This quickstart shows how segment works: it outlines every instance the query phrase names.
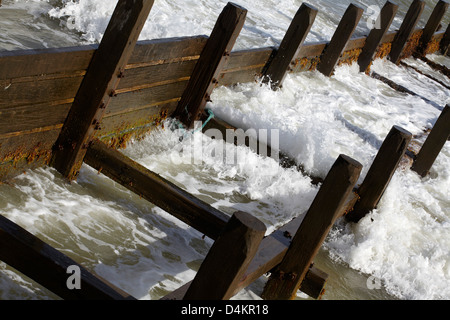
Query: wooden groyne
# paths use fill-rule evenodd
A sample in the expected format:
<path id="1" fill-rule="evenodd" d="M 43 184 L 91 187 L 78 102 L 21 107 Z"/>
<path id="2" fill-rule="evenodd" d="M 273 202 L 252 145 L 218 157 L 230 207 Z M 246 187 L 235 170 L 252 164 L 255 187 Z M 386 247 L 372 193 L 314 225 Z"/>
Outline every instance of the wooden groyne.
<path id="1" fill-rule="evenodd" d="M 176 118 L 189 129 L 195 120 L 205 118 L 205 107 L 215 87 L 260 79 L 271 83 L 273 90 L 282 87 L 286 73 L 314 70 L 331 77 L 338 64 L 357 62 L 361 71 L 371 74 L 370 67 L 373 60 L 385 57 L 396 64 L 410 55 L 423 60 L 426 54 L 437 52 L 448 54 L 449 27 L 444 31 L 437 30 L 449 3 L 439 1 L 424 29 L 416 28 L 424 7 L 424 1 L 414 0 L 399 31 L 388 32 L 398 7 L 389 0 L 380 13 L 380 28 L 372 30 L 367 37 L 351 38 L 363 14 L 363 9 L 353 4 L 349 6 L 330 42 L 304 43 L 318 12 L 313 6 L 302 3 L 279 47 L 232 51 L 234 43 L 245 21 L 247 10 L 232 3 L 227 4 L 210 35 L 145 41 L 136 41 L 153 5 L 152 0 L 119 0 L 101 43 L 97 45 L 53 49 L 4 52 L 0 53 L 0 166 L 0 180 L 5 181 L 27 169 L 51 165 L 69 180 L 77 179 L 82 162 L 87 164 L 211 238 L 214 243 L 194 279 L 162 299 L 228 299 L 266 273 L 271 274 L 261 297 L 268 299 L 292 299 L 299 289 L 313 298 L 321 298 L 328 275 L 313 266 L 315 256 L 336 219 L 344 216 L 355 223 L 376 206 L 402 158 L 408 155 L 412 158 L 412 169 L 421 175 L 426 175 L 449 136 L 447 105 L 419 153 L 408 150 L 412 134 L 395 125 L 386 138 L 361 186 L 355 187 L 362 165 L 345 155 L 340 155 L 321 184 L 318 194 L 306 213 L 296 213 L 294 219 L 271 234 L 265 236 L 266 227 L 249 213 L 237 212 L 230 217 L 207 204 L 125 156 L 116 149 L 124 146 L 130 138 L 139 137 L 158 126 L 168 117 Z M 0 259 L 43 285 L 64 299 L 135 299 L 131 295 L 109 284 L 6 218 L 0 217 Z M 67 288 L 67 268 L 75 264 L 82 269 L 83 289 L 75 290 Z M 237 129 L 219 119 L 213 118 L 205 128 Z M 283 156 L 287 163 L 301 166 Z"/>

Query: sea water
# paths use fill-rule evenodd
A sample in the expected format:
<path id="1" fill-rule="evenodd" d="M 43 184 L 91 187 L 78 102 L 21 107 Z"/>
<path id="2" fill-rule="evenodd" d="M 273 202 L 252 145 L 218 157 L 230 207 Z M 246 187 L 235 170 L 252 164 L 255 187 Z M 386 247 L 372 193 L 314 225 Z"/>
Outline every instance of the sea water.
<path id="1" fill-rule="evenodd" d="M 91 270 L 139 299 L 158 299 L 192 279 L 213 241 L 84 164 L 77 182 L 68 183 L 52 167 L 27 171 L 7 184 L 0 185 L 0 213 Z M 385 60 L 377 60 L 372 69 L 415 92 L 420 96 L 411 96 L 397 92 L 386 85 L 359 72 L 356 65 L 338 67 L 332 78 L 313 72 L 288 75 L 281 90 L 274 91 L 258 82 L 216 88 L 207 107 L 217 116 L 240 128 L 277 132 L 280 149 L 301 164 L 308 174 L 324 178 L 339 154 L 345 154 L 363 163 L 362 181 L 389 130 L 396 125 L 408 130 L 423 142 L 422 131 L 433 126 L 443 107 L 450 102 L 449 89 L 407 68 L 397 66 Z M 398 169 L 377 207 L 357 224 L 350 224 L 341 219 L 336 222 L 315 260 L 315 265 L 330 275 L 323 299 L 450 299 L 450 146 L 447 142 L 427 177 L 421 178 L 409 169 Z M 258 156 L 249 149 L 213 140 L 198 131 L 182 141 L 175 132 L 160 127 L 140 141 L 133 141 L 122 152 L 206 202 L 228 214 L 241 210 L 253 214 L 266 224 L 269 233 L 308 209 L 320 186 L 315 186 L 308 177 L 293 169 L 282 169 L 274 159 Z M 100 42 L 116 1 L 86 0 L 3 0 L 0 10 L 0 50 L 9 50 L 72 46 Z M 139 39 L 149 39 L 209 34 L 226 1 L 156 1 Z M 279 45 L 292 18 L 303 1 L 294 0 L 233 1 L 248 9 L 247 19 L 234 49 L 242 49 Z M 55 295 L 5 264 L 0 262 L 0 299 L 58 299 Z M 329 40 L 350 1 L 310 0 L 320 11 L 306 42 Z M 384 5 L 383 1 L 354 1 L 367 10 L 354 34 L 368 34 L 373 10 Z M 236 299 L 258 299 L 267 277 L 263 277 L 237 295 Z M 407 58 L 406 62 L 448 84 L 448 79 L 419 61 Z M 226 161 L 214 152 L 223 148 L 242 155 L 240 162 Z M 398 29 L 411 1 L 397 1 L 401 8 L 390 30 Z M 426 8 L 419 26 L 423 26 L 437 1 L 426 1 Z M 429 59 L 448 66 L 450 61 L 447 57 L 429 55 Z M 179 150 L 190 150 L 195 141 L 198 161 L 192 161 L 192 154 Z M 308 298 L 299 292 L 297 299 Z"/>

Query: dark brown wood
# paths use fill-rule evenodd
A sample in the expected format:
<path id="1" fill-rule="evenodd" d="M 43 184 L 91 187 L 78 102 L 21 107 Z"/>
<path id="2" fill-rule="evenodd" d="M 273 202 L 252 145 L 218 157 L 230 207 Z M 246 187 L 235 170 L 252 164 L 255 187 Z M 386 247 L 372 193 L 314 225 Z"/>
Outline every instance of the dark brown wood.
<path id="1" fill-rule="evenodd" d="M 395 125 L 388 134 L 378 152 L 363 182 L 357 192 L 360 198 L 356 203 L 352 211 L 346 215 L 347 220 L 356 223 L 368 213 L 376 207 L 396 170 L 400 161 L 404 155 L 411 140 L 412 136 L 409 132 Z"/>
<path id="2" fill-rule="evenodd" d="M 432 68 L 440 72 L 446 76 L 450 78 L 450 69 L 445 66 L 432 61 L 425 57 L 421 57 L 420 59 L 426 63 Z"/>
<path id="3" fill-rule="evenodd" d="M 175 59 L 189 57 L 199 56 L 205 45 L 208 37 L 203 35 L 197 36 L 181 37 L 158 39 L 146 40 L 138 41 L 128 62 L 127 68 L 143 64 L 168 63 Z"/>
<path id="4" fill-rule="evenodd" d="M 371 64 L 377 50 L 383 38 L 387 32 L 398 10 L 398 5 L 388 0 L 382 9 L 378 18 L 380 28 L 373 28 L 370 32 L 367 38 L 364 46 L 360 55 L 358 59 L 358 63 L 360 68 L 360 72 L 364 72 L 368 69 Z"/>
<path id="5" fill-rule="evenodd" d="M 106 110 L 105 115 L 113 115 L 141 109 L 145 107 L 176 99 L 179 100 L 188 83 L 188 80 L 182 80 L 170 83 L 128 92 L 120 93 L 116 96 L 112 97 L 111 101 Z"/>
<path id="6" fill-rule="evenodd" d="M 404 62 L 405 61 L 401 61 L 399 65 L 409 68 L 422 75 L 436 82 L 440 85 L 450 90 L 450 86 L 438 79 L 437 79 L 429 74 L 420 70 L 417 68 Z"/>
<path id="7" fill-rule="evenodd" d="M 76 179 L 83 161 L 87 146 L 95 132 L 96 127 L 101 121 L 106 107 L 118 84 L 134 48 L 139 35 L 153 4 L 153 0 L 119 0 L 100 44 L 91 61 L 88 69 L 54 148 L 52 159 L 52 165 L 69 180 Z"/>
<path id="8" fill-rule="evenodd" d="M 263 239 L 254 258 L 247 269 L 235 291 L 235 294 L 280 264 L 290 245 L 292 237 L 298 229 L 302 222 L 305 216 L 304 212 Z M 307 294 L 315 299 L 319 299 L 323 293 L 328 276 L 322 271 L 313 266 L 311 266 L 302 283 L 299 290 Z M 357 194 L 353 192 L 349 195 L 344 204 L 339 211 L 338 216 L 343 216 L 352 209 L 357 200 Z M 162 298 L 164 300 L 181 300 L 191 283 L 191 281 Z"/>
<path id="9" fill-rule="evenodd" d="M 38 104 L 48 102 L 55 102 L 62 101 L 71 103 L 77 92 L 83 79 L 83 74 L 76 74 L 78 75 L 64 77 L 63 75 L 54 77 L 34 77 L 29 80 L 31 81 L 19 81 L 23 79 L 8 80 L 4 81 L 0 81 L 0 88 L 2 88 L 2 93 L 0 96 L 0 110 L 11 107 Z"/>
<path id="10" fill-rule="evenodd" d="M 57 48 L 30 50 L 0 51 L 0 80 L 4 80 L 17 78 L 21 78 L 40 75 L 64 73 L 71 74 L 69 73 L 87 69 L 94 53 L 99 46 L 95 45 L 86 46 Z"/>
<path id="11" fill-rule="evenodd" d="M 242 212 L 236 212 L 229 220 L 224 230 L 214 243 L 200 267 L 192 283 L 184 296 L 184 300 L 227 300 L 231 298 L 234 292 L 236 286 L 256 252 L 260 243 L 264 236 L 266 231 L 265 225 L 260 221 L 248 213 Z"/>
<path id="12" fill-rule="evenodd" d="M 354 4 L 350 4 L 336 30 L 330 42 L 324 51 L 320 59 L 317 69 L 318 71 L 327 76 L 331 76 L 334 71 L 336 65 L 347 44 L 363 14 L 364 9 Z"/>
<path id="13" fill-rule="evenodd" d="M 313 24 L 317 15 L 318 10 L 309 4 L 303 3 L 297 12 L 292 21 L 278 49 L 274 51 L 269 63 L 264 73 L 263 83 L 271 83 L 271 87 L 274 89 L 281 87 L 284 79 L 288 71 L 290 71 L 290 64 L 295 59 Z"/>
<path id="14" fill-rule="evenodd" d="M 279 266 L 272 272 L 261 296 L 265 300 L 284 300 L 293 299 L 311 264 L 331 228 L 340 214 L 343 207 L 359 177 L 362 167 L 360 163 L 344 155 L 340 155 L 332 167 L 320 189 L 293 238 L 288 250 Z"/>
<path id="15" fill-rule="evenodd" d="M 48 103 L 37 104 L 32 106 L 24 105 L 26 106 L 15 106 L 7 108 L 1 108 L 0 127 L 0 137 L 11 136 L 18 136 L 31 131 L 34 129 L 41 129 L 48 127 L 62 126 L 71 106 L 70 102 L 62 104 L 57 102 L 55 103 L 48 102 Z"/>
<path id="16" fill-rule="evenodd" d="M 439 0 L 434 9 L 426 25 L 425 26 L 417 48 L 415 54 L 421 56 L 427 54 L 428 45 L 431 41 L 441 22 L 447 10 L 449 3 L 443 0 Z"/>
<path id="17" fill-rule="evenodd" d="M 151 202 L 212 239 L 216 239 L 223 229 L 229 218 L 227 215 L 198 199 L 182 189 L 124 155 L 119 151 L 109 148 L 100 141 L 94 140 L 88 149 L 85 158 L 86 163 L 108 177 L 145 199 Z"/>
<path id="18" fill-rule="evenodd" d="M 443 147 L 448 139 L 450 135 L 450 105 L 446 105 L 446 106 L 439 117 L 430 133 L 413 162 L 411 169 L 416 172 L 423 177 L 427 175 L 432 166 Z"/>
<path id="19" fill-rule="evenodd" d="M 293 219 L 285 225 L 281 227 L 263 239 L 254 258 L 251 262 L 238 285 L 235 289 L 234 295 L 277 266 L 282 260 L 290 244 L 291 239 L 303 220 L 305 212 L 298 217 Z M 300 287 L 300 290 L 315 299 L 319 299 L 324 289 L 328 276 L 326 273 L 312 266 L 305 277 Z M 191 283 L 191 281 L 162 298 L 164 300 L 181 300 Z M 347 201 L 348 205 L 344 206 L 341 213 L 352 207 L 355 201 Z M 355 199 L 355 197 L 350 197 Z"/>
<path id="20" fill-rule="evenodd" d="M 240 136 L 241 132 L 245 136 L 245 132 L 236 131 L 239 130 L 225 121 L 216 117 L 212 118 L 214 119 L 209 120 L 203 128 L 203 132 L 207 135 L 209 134 L 208 129 L 216 129 L 220 131 L 223 139 L 227 136 L 227 130 L 234 131 L 234 135 L 238 138 L 235 141 L 235 145 L 239 144 L 237 140 L 243 141 L 245 146 L 250 147 L 251 145 L 256 146 L 256 150 L 252 150 L 259 154 L 264 156 L 271 157 L 275 160 L 279 162 L 280 166 L 284 168 L 296 168 L 297 170 L 302 172 L 305 176 L 310 176 L 312 184 L 316 185 L 324 181 L 322 178 L 306 173 L 304 169 L 301 165 L 297 164 L 297 162 L 286 154 L 282 152 L 277 150 L 273 150 L 270 146 L 248 135 L 244 137 Z M 206 120 L 208 116 L 205 112 L 202 117 L 202 121 Z"/>
<path id="21" fill-rule="evenodd" d="M 228 3 L 220 15 L 194 69 L 186 89 L 180 101 L 174 116 L 178 118 L 185 127 L 190 128 L 197 119 L 203 110 L 210 96 L 215 85 L 218 81 L 219 74 L 226 63 L 229 55 L 240 32 L 243 26 L 247 12 L 247 10 L 239 6 L 232 3 Z"/>
<path id="22" fill-rule="evenodd" d="M 443 55 L 447 55 L 448 54 L 448 50 L 450 43 L 450 23 L 449 23 L 445 32 L 444 36 L 441 41 L 440 44 L 439 52 Z"/>
<path id="23" fill-rule="evenodd" d="M 259 48 L 257 49 L 235 51 L 231 53 L 227 64 L 220 73 L 218 80 L 217 87 L 222 85 L 226 86 L 238 83 L 253 82 L 260 78 L 262 74 L 262 71 L 268 60 L 273 50 L 272 48 Z"/>
<path id="24" fill-rule="evenodd" d="M 109 284 L 101 280 L 75 261 L 28 232 L 24 229 L 1 215 L 0 216 L 0 259 L 9 265 L 42 285 L 63 299 L 115 300 L 132 299 L 136 299 L 128 294 L 120 290 L 115 289 Z M 80 272 L 80 289 L 69 289 L 67 282 L 71 274 L 67 272 L 68 266 L 75 266 L 79 268 Z"/>
<path id="25" fill-rule="evenodd" d="M 388 57 L 390 61 L 396 64 L 401 60 L 402 56 L 403 49 L 404 49 L 408 40 L 411 36 L 419 20 L 425 6 L 425 2 L 421 0 L 414 0 L 409 9 L 399 30 L 396 35 L 392 44 L 391 50 Z"/>

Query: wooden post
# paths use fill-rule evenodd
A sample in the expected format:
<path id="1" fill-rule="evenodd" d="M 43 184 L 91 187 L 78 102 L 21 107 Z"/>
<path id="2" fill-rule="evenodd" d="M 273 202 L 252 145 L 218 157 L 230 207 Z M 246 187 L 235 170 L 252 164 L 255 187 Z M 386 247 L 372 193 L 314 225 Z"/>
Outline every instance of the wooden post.
<path id="1" fill-rule="evenodd" d="M 0 214 L 0 259 L 9 265 L 48 289 L 63 299 L 84 299 L 97 300 L 112 299 L 116 300 L 131 299 L 135 299 L 133 297 L 119 289 L 114 288 L 93 274 L 67 256 L 63 254 Z M 79 277 L 79 288 L 70 286 L 75 284 L 69 278 L 72 274 Z M 72 265 L 76 273 L 79 269 L 78 275 L 69 269 Z"/>
<path id="2" fill-rule="evenodd" d="M 419 41 L 419 44 L 416 50 L 416 54 L 420 56 L 426 55 L 429 44 L 434 34 L 437 30 L 447 10 L 449 3 L 443 0 L 440 0 L 435 7 L 425 27 L 424 28 L 423 33 Z"/>
<path id="3" fill-rule="evenodd" d="M 151 202 L 212 239 L 216 239 L 224 227 L 229 218 L 227 215 L 198 199 L 155 173 L 151 171 L 114 149 L 108 148 L 105 144 L 98 140 L 93 140 L 86 154 L 85 161 L 86 163 L 138 195 Z"/>
<path id="4" fill-rule="evenodd" d="M 446 31 L 440 43 L 440 53 L 443 55 L 447 55 L 450 42 L 450 22 L 447 27 Z"/>
<path id="5" fill-rule="evenodd" d="M 318 71 L 327 76 L 331 76 L 337 63 L 356 27 L 362 16 L 364 10 L 360 7 L 354 4 L 350 4 L 336 30 L 330 42 L 324 51 L 320 59 L 317 69 Z"/>
<path id="6" fill-rule="evenodd" d="M 425 2 L 421 0 L 414 0 L 410 7 L 400 28 L 393 40 L 391 50 L 388 57 L 390 61 L 396 64 L 400 61 L 402 54 L 404 48 L 408 40 L 411 36 L 419 20 L 425 6 Z"/>
<path id="7" fill-rule="evenodd" d="M 53 149 L 51 165 L 70 180 L 76 179 L 83 161 L 86 150 L 92 138 L 94 131 L 98 129 L 107 105 L 112 97 L 122 75 L 125 67 L 153 4 L 153 0 L 119 0 L 102 40 L 92 59 L 58 138 Z"/>
<path id="8" fill-rule="evenodd" d="M 243 26 L 247 12 L 247 10 L 239 6 L 232 3 L 228 3 L 219 17 L 194 69 L 186 88 L 173 115 L 187 128 L 191 128 L 202 112 L 218 80 L 220 72 L 227 62 L 229 55 L 240 32 Z"/>
<path id="9" fill-rule="evenodd" d="M 234 290 L 250 262 L 257 251 L 259 245 L 264 236 L 266 229 L 265 225 L 260 221 L 249 214 L 244 212 L 236 212 L 229 221 L 223 232 L 214 243 L 203 262 L 192 283 L 184 296 L 184 300 L 228 300 L 233 296 Z"/>
<path id="10" fill-rule="evenodd" d="M 421 149 L 414 160 L 413 164 L 411 168 L 413 170 L 423 177 L 427 175 L 432 166 L 440 152 L 450 135 L 450 105 L 446 105 L 440 116 L 434 126 L 426 140 Z"/>
<path id="11" fill-rule="evenodd" d="M 358 59 L 358 63 L 360 67 L 360 72 L 365 72 L 370 66 L 372 62 L 374 56 L 382 39 L 388 30 L 396 14 L 398 9 L 398 5 L 391 2 L 392 1 L 387 1 L 380 13 L 378 20 L 380 23 L 380 28 L 373 28 L 367 37 L 366 42 Z"/>
<path id="12" fill-rule="evenodd" d="M 344 155 L 340 155 L 331 169 L 296 233 L 287 252 L 279 266 L 273 271 L 263 291 L 262 298 L 269 300 L 282 300 L 293 299 L 314 258 L 321 246 L 333 224 L 340 214 L 341 209 L 357 181 L 361 171 L 362 165 L 356 161 Z"/>
<path id="13" fill-rule="evenodd" d="M 361 198 L 356 203 L 353 209 L 346 216 L 347 220 L 353 222 L 357 222 L 373 209 L 375 209 L 378 203 L 396 170 L 401 159 L 405 153 L 408 145 L 412 137 L 411 133 L 395 125 L 386 137 L 363 182 L 357 192 Z"/>
<path id="14" fill-rule="evenodd" d="M 303 3 L 297 12 L 292 21 L 278 49 L 274 51 L 264 72 L 263 81 L 265 83 L 271 82 L 272 90 L 281 87 L 284 79 L 290 67 L 291 62 L 295 59 L 315 20 L 318 10 L 308 4 Z"/>

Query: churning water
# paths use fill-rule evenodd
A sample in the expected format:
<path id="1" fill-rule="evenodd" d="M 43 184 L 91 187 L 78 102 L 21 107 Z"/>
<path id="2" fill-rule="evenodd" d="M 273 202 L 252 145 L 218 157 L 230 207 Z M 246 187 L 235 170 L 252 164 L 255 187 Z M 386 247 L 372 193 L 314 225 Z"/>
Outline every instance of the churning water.
<path id="1" fill-rule="evenodd" d="M 87 166 L 83 166 L 78 182 L 69 184 L 52 168 L 42 168 L 24 173 L 9 184 L 0 185 L 0 213 L 28 230 L 86 267 L 139 299 L 157 299 L 192 279 L 212 244 L 211 240 Z M 281 149 L 302 164 L 309 174 L 324 177 L 339 154 L 346 154 L 364 164 L 361 180 L 370 166 L 383 140 L 393 125 L 398 125 L 416 135 L 433 126 L 443 107 L 450 102 L 449 90 L 416 72 L 379 59 L 372 68 L 433 102 L 399 93 L 382 83 L 359 72 L 356 65 L 339 67 L 331 79 L 314 71 L 287 76 L 282 90 L 274 91 L 258 83 L 239 84 L 231 88 L 217 87 L 208 106 L 219 117 L 242 129 L 278 129 Z M 339 220 L 330 233 L 315 262 L 318 267 L 330 275 L 324 299 L 450 299 L 450 146 L 447 142 L 427 178 L 421 178 L 412 171 L 398 169 L 377 208 L 356 225 Z M 131 143 L 124 153 L 205 201 L 229 214 L 239 210 L 250 212 L 262 220 L 270 231 L 307 210 L 318 190 L 309 179 L 293 169 L 281 169 L 273 159 L 260 157 L 245 148 L 242 162 L 229 164 L 212 155 L 222 142 L 210 139 L 198 132 L 193 135 L 202 145 L 200 162 L 185 161 L 186 154 L 180 153 L 179 143 L 189 147 L 190 139 L 179 142 L 178 136 L 169 130 L 152 131 L 145 139 Z M 95 0 L 3 0 L 0 10 L 0 50 L 8 50 L 71 46 L 99 42 L 117 1 Z M 226 1 L 198 0 L 161 1 L 156 0 L 140 39 L 148 39 L 209 34 Z M 278 45 L 302 1 L 296 0 L 233 1 L 248 9 L 247 19 L 234 49 L 242 49 Z M 0 262 L 0 299 L 55 299 L 54 294 Z M 319 9 L 319 14 L 306 42 L 329 40 L 350 1 L 310 0 L 310 4 Z M 235 298 L 258 299 L 265 280 L 261 278 Z M 400 10 L 390 30 L 399 27 L 411 2 L 399 0 Z M 426 64 L 408 58 L 408 63 L 448 83 L 448 79 L 428 68 Z M 367 34 L 370 11 L 366 10 L 355 34 Z M 424 25 L 437 1 L 426 1 L 427 5 L 420 26 Z M 365 8 L 384 5 L 384 1 L 354 1 Z M 449 66 L 450 59 L 430 54 L 430 59 Z M 298 299 L 306 298 L 299 292 Z M 232 150 L 240 148 L 228 145 Z"/>

